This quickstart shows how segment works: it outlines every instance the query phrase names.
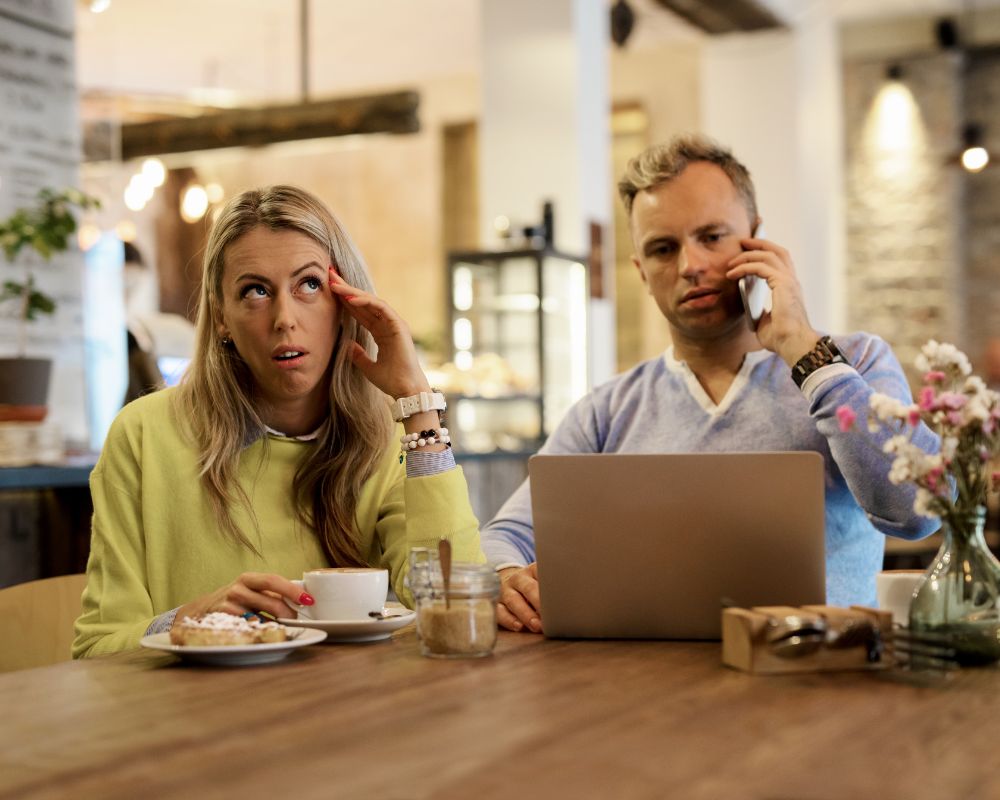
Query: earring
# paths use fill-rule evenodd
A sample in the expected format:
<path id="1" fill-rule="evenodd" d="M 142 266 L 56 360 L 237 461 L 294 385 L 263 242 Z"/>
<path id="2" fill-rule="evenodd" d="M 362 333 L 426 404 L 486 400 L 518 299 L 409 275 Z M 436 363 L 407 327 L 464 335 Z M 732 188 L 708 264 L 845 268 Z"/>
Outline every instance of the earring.
<path id="1" fill-rule="evenodd" d="M 222 338 L 220 343 L 222 347 L 229 347 L 232 343 L 232 339 L 228 335 L 224 335 Z"/>

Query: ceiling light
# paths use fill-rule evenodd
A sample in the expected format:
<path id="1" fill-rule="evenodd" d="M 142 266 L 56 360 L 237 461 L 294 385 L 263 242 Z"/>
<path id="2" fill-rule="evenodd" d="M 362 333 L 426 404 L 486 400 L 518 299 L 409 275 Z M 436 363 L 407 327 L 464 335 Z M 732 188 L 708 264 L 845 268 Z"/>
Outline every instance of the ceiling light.
<path id="1" fill-rule="evenodd" d="M 90 13 L 99 14 L 107 10 L 111 4 L 111 0 L 91 0 L 89 7 Z"/>
<path id="2" fill-rule="evenodd" d="M 141 169 L 141 173 L 152 187 L 159 187 L 163 185 L 166 175 L 166 170 L 162 161 L 157 158 L 148 158 L 143 161 Z"/>

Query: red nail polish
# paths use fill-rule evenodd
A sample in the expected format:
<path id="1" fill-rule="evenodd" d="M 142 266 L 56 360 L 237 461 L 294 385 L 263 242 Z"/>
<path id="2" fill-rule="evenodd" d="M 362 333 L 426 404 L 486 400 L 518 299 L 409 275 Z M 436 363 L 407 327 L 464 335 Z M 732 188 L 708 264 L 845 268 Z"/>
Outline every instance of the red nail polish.
<path id="1" fill-rule="evenodd" d="M 343 296 L 345 300 L 352 300 L 356 297 L 353 295 L 345 295 Z"/>
<path id="2" fill-rule="evenodd" d="M 314 598 L 309 594 L 305 592 L 300 594 L 298 601 L 300 605 L 304 605 L 309 606 L 313 605 L 315 602 Z"/>

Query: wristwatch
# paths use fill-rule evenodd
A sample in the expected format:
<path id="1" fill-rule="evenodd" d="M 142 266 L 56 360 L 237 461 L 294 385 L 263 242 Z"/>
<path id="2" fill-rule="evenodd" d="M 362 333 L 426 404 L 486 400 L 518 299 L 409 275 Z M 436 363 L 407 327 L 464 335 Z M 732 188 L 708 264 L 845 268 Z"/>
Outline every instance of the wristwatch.
<path id="1" fill-rule="evenodd" d="M 830 336 L 824 336 L 819 339 L 814 348 L 797 361 L 792 368 L 792 377 L 796 385 L 800 388 L 807 377 L 821 367 L 838 363 L 849 363 Z"/>
<path id="2" fill-rule="evenodd" d="M 392 414 L 394 421 L 398 422 L 408 418 L 415 414 L 430 411 L 444 411 L 446 407 L 445 397 L 441 392 L 421 392 L 415 395 L 397 398 L 392 405 Z"/>

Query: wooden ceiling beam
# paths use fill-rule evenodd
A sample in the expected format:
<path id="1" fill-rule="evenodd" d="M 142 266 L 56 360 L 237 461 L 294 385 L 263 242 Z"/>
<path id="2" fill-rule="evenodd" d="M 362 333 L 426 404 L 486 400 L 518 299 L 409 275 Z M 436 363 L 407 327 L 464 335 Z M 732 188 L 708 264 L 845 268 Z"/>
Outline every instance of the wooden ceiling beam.
<path id="1" fill-rule="evenodd" d="M 403 134 L 416 132 L 420 128 L 418 116 L 419 94 L 413 90 L 392 93 L 268 107 L 224 110 L 192 117 L 176 117 L 142 122 L 126 123 L 121 126 L 121 160 L 150 156 L 240 146 L 260 146 L 279 142 L 360 134 L 383 133 Z"/>
<path id="2" fill-rule="evenodd" d="M 787 26 L 770 11 L 755 0 L 655 0 L 659 5 L 702 30 L 713 35 L 737 32 L 745 32 L 772 29 L 781 29 Z"/>

